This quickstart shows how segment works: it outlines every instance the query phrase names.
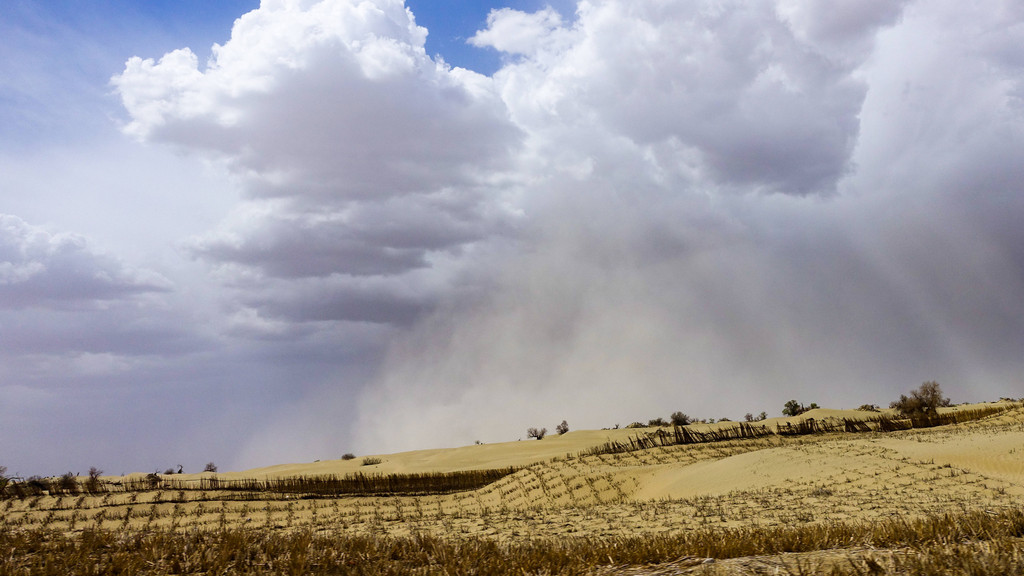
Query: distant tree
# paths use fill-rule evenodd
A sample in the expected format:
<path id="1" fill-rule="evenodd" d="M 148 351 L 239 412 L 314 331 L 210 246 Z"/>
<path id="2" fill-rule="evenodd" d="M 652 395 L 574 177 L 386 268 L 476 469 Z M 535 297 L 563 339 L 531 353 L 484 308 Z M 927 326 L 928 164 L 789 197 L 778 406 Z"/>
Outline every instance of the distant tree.
<path id="1" fill-rule="evenodd" d="M 529 438 L 535 438 L 539 440 L 543 439 L 547 433 L 547 428 L 536 429 L 538 428 L 528 428 L 527 433 Z"/>
<path id="2" fill-rule="evenodd" d="M 894 408 L 903 416 L 914 416 L 935 414 L 939 407 L 951 406 L 951 402 L 948 397 L 944 397 L 940 385 L 934 381 L 924 382 L 917 390 L 911 391 L 910 396 L 901 395 L 899 399 L 890 403 L 890 408 Z"/>
<path id="3" fill-rule="evenodd" d="M 751 413 L 746 413 L 744 416 L 744 420 L 747 422 L 751 422 L 755 421 L 755 416 Z"/>
<path id="4" fill-rule="evenodd" d="M 673 425 L 678 426 L 684 426 L 689 424 L 693 421 L 688 415 L 680 411 L 678 411 L 671 414 L 670 419 Z"/>
<path id="5" fill-rule="evenodd" d="M 874 404 L 862 404 L 857 410 L 861 411 L 865 411 L 878 412 L 880 407 Z"/>
<path id="6" fill-rule="evenodd" d="M 654 419 L 649 420 L 648 425 L 650 427 L 656 427 L 667 426 L 667 422 L 663 418 L 659 417 Z"/>
<path id="7" fill-rule="evenodd" d="M 343 460 L 352 460 L 356 458 L 356 456 L 352 453 L 346 453 L 340 458 Z"/>
<path id="8" fill-rule="evenodd" d="M 203 471 L 206 472 L 211 472 L 215 473 L 219 470 L 218 469 L 217 465 L 213 462 L 211 461 L 206 464 Z"/>
<path id="9" fill-rule="evenodd" d="M 767 413 L 764 411 L 762 411 L 758 416 L 757 420 L 762 421 L 767 419 Z"/>
<path id="10" fill-rule="evenodd" d="M 555 429 L 559 435 L 564 435 L 569 431 L 569 427 L 566 420 L 563 420 Z"/>
<path id="11" fill-rule="evenodd" d="M 808 406 L 803 405 L 795 400 L 790 400 L 785 405 L 782 413 L 787 416 L 797 416 L 809 410 L 820 408 L 816 403 L 812 403 Z"/>
<path id="12" fill-rule="evenodd" d="M 104 472 L 96 467 L 90 467 L 86 484 L 86 490 L 91 493 L 99 492 L 100 487 L 100 477 Z"/>
<path id="13" fill-rule="evenodd" d="M 7 476 L 7 468 L 4 466 L 0 466 L 0 496 L 2 496 L 2 493 L 6 487 L 10 480 Z"/>

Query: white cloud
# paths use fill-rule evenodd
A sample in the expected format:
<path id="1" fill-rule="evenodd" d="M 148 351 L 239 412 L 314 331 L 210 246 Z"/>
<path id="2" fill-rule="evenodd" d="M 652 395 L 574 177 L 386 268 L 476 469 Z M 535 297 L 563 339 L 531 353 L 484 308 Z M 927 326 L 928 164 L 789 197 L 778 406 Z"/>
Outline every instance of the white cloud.
<path id="1" fill-rule="evenodd" d="M 1024 338 L 1021 168 L 1019 16 L 1002 4 L 780 1 L 678 2 L 599 0 L 580 2 L 572 23 L 552 11 L 495 10 L 472 43 L 506 52 L 506 65 L 491 79 L 432 60 L 423 52 L 423 31 L 400 2 L 316 2 L 269 2 L 242 18 L 205 67 L 185 49 L 156 60 L 133 59 L 114 82 L 131 117 L 125 130 L 145 140 L 217 157 L 243 183 L 245 199 L 220 225 L 188 241 L 188 251 L 217 272 L 230 342 L 287 362 L 282 372 L 304 386 L 270 428 L 244 450 L 250 460 L 298 414 L 309 414 L 305 433 L 346 434 L 324 406 L 337 401 L 351 415 L 359 452 L 508 439 L 526 427 L 568 420 L 575 427 L 612 425 L 680 409 L 715 417 L 777 409 L 789 397 L 835 405 L 875 404 L 926 379 L 939 379 L 957 399 L 987 399 L 1014 387 Z M 396 423 L 384 429 L 376 425 L 384 412 Z"/>
<path id="2" fill-rule="evenodd" d="M 524 251 L 504 264 L 496 289 L 470 305 L 453 304 L 392 345 L 383 373 L 364 395 L 356 437 L 375 450 L 510 439 L 530 426 L 550 426 L 564 418 L 579 427 L 608 426 L 682 411 L 716 417 L 777 410 L 790 397 L 842 407 L 881 402 L 926 380 L 937 379 L 959 400 L 982 400 L 1010 394 L 1018 386 L 1024 331 L 1024 254 L 1020 226 L 1024 127 L 1013 45 L 1021 21 L 994 3 L 978 7 L 954 3 L 871 3 L 682 3 L 601 1 L 580 3 L 577 23 L 558 32 L 573 40 L 562 47 L 514 48 L 522 56 L 496 74 L 505 101 L 528 135 L 531 177 L 522 194 Z M 409 427 L 381 433 L 370 424 L 384 409 Z"/>
<path id="3" fill-rule="evenodd" d="M 88 306 L 106 301 L 118 300 L 149 292 L 164 292 L 171 288 L 170 281 L 154 272 L 129 269 L 116 259 L 93 250 L 84 237 L 72 234 L 54 234 L 25 222 L 16 216 L 0 214 L 0 308 Z"/>
<path id="4" fill-rule="evenodd" d="M 549 7 L 531 14 L 508 8 L 493 10 L 488 14 L 486 30 L 479 31 L 468 41 L 470 44 L 482 47 L 491 47 L 506 53 L 531 55 L 551 47 L 546 45 L 556 38 L 563 23 L 560 13 Z"/>
<path id="5" fill-rule="evenodd" d="M 520 137 L 489 78 L 434 61 L 423 52 L 425 33 L 401 2 L 327 0 L 313 3 L 267 3 L 236 21 L 230 41 L 216 48 L 204 71 L 187 49 L 169 53 L 158 61 L 133 58 L 114 82 L 132 119 L 125 130 L 147 140 L 218 153 L 230 170 L 241 177 L 248 199 L 217 229 L 190 242 L 191 253 L 220 267 L 224 274 L 238 273 L 234 285 L 265 276 L 274 279 L 274 288 L 243 299 L 269 316 L 391 322 L 399 318 L 406 322 L 431 299 L 434 285 L 459 268 L 451 264 L 478 242 L 488 242 L 512 226 L 515 217 L 502 203 L 508 188 L 503 173 L 509 171 Z"/>

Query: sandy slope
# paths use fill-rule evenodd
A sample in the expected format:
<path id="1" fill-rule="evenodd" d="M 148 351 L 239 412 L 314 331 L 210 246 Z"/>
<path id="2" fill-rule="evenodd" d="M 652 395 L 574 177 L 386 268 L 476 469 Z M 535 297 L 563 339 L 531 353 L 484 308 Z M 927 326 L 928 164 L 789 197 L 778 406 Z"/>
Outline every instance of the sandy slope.
<path id="1" fill-rule="evenodd" d="M 161 527 L 204 529 L 238 525 L 261 529 L 317 528 L 337 533 L 406 535 L 419 532 L 512 539 L 546 536 L 603 536 L 669 532 L 711 527 L 782 526 L 835 521 L 858 521 L 968 509 L 1005 510 L 1024 505 L 1024 407 L 1017 405 L 1012 410 L 972 423 L 891 433 L 834 433 L 792 437 L 769 436 L 760 438 L 663 447 L 612 454 L 580 455 L 589 449 L 613 441 L 622 442 L 653 429 L 581 431 L 535 440 L 383 455 L 379 465 L 362 466 L 362 458 L 278 466 L 217 475 L 222 479 L 328 474 L 418 472 L 516 467 L 520 470 L 478 490 L 454 493 L 379 497 L 302 498 L 282 493 L 240 494 L 211 490 L 156 490 L 88 496 L 41 496 L 0 502 L 0 524 L 26 527 L 41 526 L 74 532 L 93 525 L 113 529 Z M 870 412 L 815 410 L 803 418 L 870 417 Z M 735 425 L 726 423 L 694 426 L 695 431 Z M 174 479 L 198 479 L 201 475 L 176 475 Z M 765 422 L 773 427 L 784 418 Z"/>

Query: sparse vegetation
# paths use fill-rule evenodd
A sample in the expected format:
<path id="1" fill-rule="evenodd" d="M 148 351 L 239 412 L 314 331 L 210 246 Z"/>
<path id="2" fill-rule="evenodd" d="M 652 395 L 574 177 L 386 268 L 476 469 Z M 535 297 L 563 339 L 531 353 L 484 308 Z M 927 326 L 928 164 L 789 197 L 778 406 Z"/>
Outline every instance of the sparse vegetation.
<path id="1" fill-rule="evenodd" d="M 378 457 L 365 457 L 362 461 L 362 466 L 368 466 L 377 465 L 382 463 L 382 459 Z"/>
<path id="2" fill-rule="evenodd" d="M 973 512 L 932 515 L 916 519 L 893 518 L 871 523 L 810 524 L 791 527 L 745 527 L 726 529 L 697 529 L 668 534 L 567 539 L 541 538 L 504 542 L 489 538 L 446 538 L 423 533 L 405 537 L 320 534 L 313 530 L 284 531 L 232 529 L 214 532 L 154 530 L 125 534 L 118 531 L 89 528 L 76 535 L 65 535 L 41 528 L 22 530 L 0 530 L 0 574 L 77 575 L 116 573 L 145 574 L 376 574 L 393 575 L 410 573 L 499 575 L 510 574 L 586 574 L 614 567 L 654 565 L 693 557 L 698 565 L 705 558 L 724 559 L 844 549 L 852 545 L 874 551 L 849 550 L 849 559 L 828 573 L 835 575 L 902 574 L 913 576 L 1020 574 L 1024 568 L 1018 540 L 1024 532 L 1024 513 L 1016 510 L 993 514 Z M 821 572 L 797 563 L 772 572 L 793 575 Z"/>
<path id="3" fill-rule="evenodd" d="M 96 491 L 84 477 L 65 493 L 64 477 L 11 480 L 0 496 L 0 574 L 199 573 L 561 574 L 620 575 L 643 570 L 652 573 L 686 573 L 706 557 L 719 560 L 701 574 L 754 573 L 770 555 L 774 574 L 1019 574 L 1024 567 L 1018 541 L 1024 534 L 1021 485 L 999 475 L 985 475 L 940 458 L 933 448 L 967 437 L 977 442 L 1024 429 L 1024 405 L 1004 402 L 949 409 L 908 417 L 889 412 L 762 423 L 755 417 L 709 427 L 680 426 L 609 432 L 607 443 L 582 452 L 524 461 L 520 467 L 411 474 L 366 473 L 225 480 L 218 476 L 139 475 L 117 478 L 95 475 Z M 780 458 L 802 468 L 798 476 L 774 482 L 731 472 L 742 484 L 706 493 L 640 496 L 650 485 L 634 472 L 674 475 L 691 464 L 746 461 L 764 471 Z M 550 453 L 555 444 L 536 445 L 537 453 Z M 398 454 L 388 462 L 403 470 L 405 463 Z M 488 459 L 492 450 L 465 449 Z M 731 458 L 750 453 L 752 460 Z M 518 453 L 533 445 L 516 445 Z"/>

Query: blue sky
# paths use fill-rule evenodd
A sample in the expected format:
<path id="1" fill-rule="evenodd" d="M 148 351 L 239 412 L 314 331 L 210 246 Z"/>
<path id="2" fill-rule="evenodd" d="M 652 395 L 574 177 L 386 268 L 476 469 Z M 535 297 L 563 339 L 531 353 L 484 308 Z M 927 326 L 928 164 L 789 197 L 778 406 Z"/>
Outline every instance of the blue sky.
<path id="1" fill-rule="evenodd" d="M 597 428 L 684 412 L 695 416 L 737 419 L 747 412 L 777 414 L 788 399 L 837 407 L 883 404 L 927 380 L 938 380 L 955 402 L 1019 396 L 1024 333 L 1024 9 L 1005 2 L 814 0 L 604 0 L 582 3 L 280 0 L 264 2 L 5 2 L 0 5 L 0 465 L 27 476 L 99 467 L 113 473 L 218 464 L 222 470 L 405 449 L 515 440 L 530 426 Z M 405 10 L 430 31 L 424 47 Z M 210 68 L 211 45 L 223 46 Z"/>

